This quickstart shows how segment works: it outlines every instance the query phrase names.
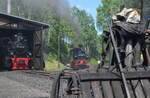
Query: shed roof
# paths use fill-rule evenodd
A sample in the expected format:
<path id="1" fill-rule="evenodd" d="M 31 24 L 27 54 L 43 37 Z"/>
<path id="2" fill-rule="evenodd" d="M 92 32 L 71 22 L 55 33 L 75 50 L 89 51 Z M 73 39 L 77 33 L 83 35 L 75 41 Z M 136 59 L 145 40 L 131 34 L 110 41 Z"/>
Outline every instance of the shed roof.
<path id="1" fill-rule="evenodd" d="M 0 28 L 4 28 L 7 29 L 5 28 L 10 29 L 8 28 L 15 29 L 22 29 L 26 30 L 24 29 L 31 30 L 42 30 L 50 27 L 49 26 L 49 25 L 45 23 L 40 22 L 28 19 L 27 19 L 20 17 L 12 15 L 9 15 L 4 13 L 0 13 Z"/>

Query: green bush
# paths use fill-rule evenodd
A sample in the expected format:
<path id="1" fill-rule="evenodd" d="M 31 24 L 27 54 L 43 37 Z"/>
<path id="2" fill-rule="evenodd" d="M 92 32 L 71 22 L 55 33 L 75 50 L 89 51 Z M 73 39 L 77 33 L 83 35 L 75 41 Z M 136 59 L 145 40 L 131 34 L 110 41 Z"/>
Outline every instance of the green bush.
<path id="1" fill-rule="evenodd" d="M 47 55 L 47 60 L 53 62 L 51 61 L 56 60 L 57 57 L 54 55 L 50 53 Z"/>
<path id="2" fill-rule="evenodd" d="M 95 58 L 91 58 L 89 62 L 91 66 L 92 65 L 97 65 L 98 63 L 98 62 Z"/>

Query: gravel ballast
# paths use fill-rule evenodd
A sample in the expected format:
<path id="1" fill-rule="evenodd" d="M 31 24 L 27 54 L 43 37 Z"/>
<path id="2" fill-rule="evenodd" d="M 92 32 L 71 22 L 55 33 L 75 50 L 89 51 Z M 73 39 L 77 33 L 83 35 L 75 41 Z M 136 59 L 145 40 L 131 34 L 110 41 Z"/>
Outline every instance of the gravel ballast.
<path id="1" fill-rule="evenodd" d="M 53 79 L 52 77 L 44 76 L 33 74 L 28 74 L 22 71 L 7 71 L 3 72 L 0 72 L 0 96 L 1 96 L 0 98 L 50 98 L 50 93 L 52 88 L 50 87 L 52 87 Z"/>

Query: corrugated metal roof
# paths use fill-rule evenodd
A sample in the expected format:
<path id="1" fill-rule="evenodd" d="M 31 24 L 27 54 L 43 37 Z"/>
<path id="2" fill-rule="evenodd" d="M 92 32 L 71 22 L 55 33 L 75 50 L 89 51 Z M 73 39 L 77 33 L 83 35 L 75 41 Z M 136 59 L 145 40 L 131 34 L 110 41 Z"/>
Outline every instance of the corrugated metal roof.
<path id="1" fill-rule="evenodd" d="M 26 27 L 27 29 L 29 26 L 30 29 L 33 28 L 36 30 L 40 30 L 44 29 L 49 28 L 49 24 L 48 24 L 41 22 L 36 21 L 28 19 L 27 19 L 20 17 L 12 15 L 9 15 L 4 13 L 0 13 L 0 25 L 4 25 L 3 26 L 7 24 L 12 23 L 21 24 L 21 25 Z"/>

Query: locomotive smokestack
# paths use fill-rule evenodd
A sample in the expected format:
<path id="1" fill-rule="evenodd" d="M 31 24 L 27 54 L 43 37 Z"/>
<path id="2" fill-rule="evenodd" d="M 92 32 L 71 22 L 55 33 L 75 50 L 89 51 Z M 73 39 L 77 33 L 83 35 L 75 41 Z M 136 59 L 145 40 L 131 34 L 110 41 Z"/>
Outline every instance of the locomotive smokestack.
<path id="1" fill-rule="evenodd" d="M 7 14 L 11 14 L 11 0 L 7 0 Z"/>

